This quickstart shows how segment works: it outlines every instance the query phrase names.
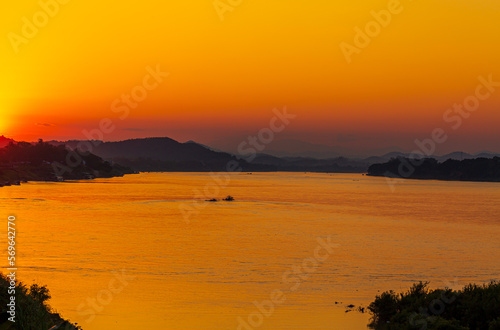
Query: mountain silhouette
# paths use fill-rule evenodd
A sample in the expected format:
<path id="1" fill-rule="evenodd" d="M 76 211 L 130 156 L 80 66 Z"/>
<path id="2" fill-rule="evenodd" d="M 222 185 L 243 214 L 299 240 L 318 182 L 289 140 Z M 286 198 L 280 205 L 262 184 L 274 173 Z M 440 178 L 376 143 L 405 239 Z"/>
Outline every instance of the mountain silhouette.
<path id="1" fill-rule="evenodd" d="M 50 144 L 58 146 L 63 145 L 71 149 L 76 149 L 83 146 L 83 151 L 89 151 L 105 160 L 131 168 L 136 171 L 152 172 L 159 171 L 197 171 L 201 172 L 212 171 L 226 171 L 229 163 L 236 162 L 242 171 L 265 171 L 328 172 L 341 172 L 366 173 L 370 165 L 384 163 L 395 158 L 411 158 L 410 154 L 397 151 L 393 151 L 380 156 L 374 156 L 366 158 L 360 158 L 336 156 L 325 158 L 325 153 L 320 153 L 321 157 L 287 156 L 278 156 L 267 153 L 259 153 L 250 163 L 245 161 L 245 157 L 221 151 L 211 147 L 192 141 L 181 143 L 167 137 L 150 137 L 152 138 L 134 139 L 112 142 L 78 140 L 62 141 L 49 141 Z M 461 152 L 455 152 L 440 156 L 433 156 L 436 160 L 443 162 L 449 159 L 456 160 L 462 160 L 478 158 L 494 158 L 500 154 L 486 151 L 481 151 L 480 153 L 472 154 Z M 0 135 L 0 148 L 12 142 L 17 143 L 13 140 Z M 309 154 L 315 154 L 326 146 L 316 146 Z M 294 142 L 292 140 L 286 140 L 286 144 Z M 307 145 L 299 144 L 301 148 Z"/>
<path id="2" fill-rule="evenodd" d="M 277 168 L 268 165 L 256 164 L 251 164 L 228 153 L 215 151 L 209 148 L 192 141 L 181 143 L 170 138 L 166 137 L 153 137 L 155 138 L 133 139 L 116 142 L 88 141 L 78 141 L 74 140 L 65 142 L 51 141 L 55 145 L 63 144 L 72 149 L 76 149 L 83 143 L 90 143 L 93 145 L 91 152 L 103 158 L 132 168 L 138 171 L 225 171 L 229 162 L 234 161 L 245 171 L 273 171 Z"/>
<path id="3" fill-rule="evenodd" d="M 13 139 L 7 138 L 6 137 L 2 135 L 1 137 L 0 135 L 0 148 L 2 148 L 6 147 L 9 143 L 14 142 L 16 142 Z"/>

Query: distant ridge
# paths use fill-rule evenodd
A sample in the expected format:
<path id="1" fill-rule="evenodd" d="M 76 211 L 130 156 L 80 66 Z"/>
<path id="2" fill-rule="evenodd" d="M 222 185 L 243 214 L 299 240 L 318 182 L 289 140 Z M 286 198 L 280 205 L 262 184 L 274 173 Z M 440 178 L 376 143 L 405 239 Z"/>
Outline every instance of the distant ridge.
<path id="1" fill-rule="evenodd" d="M 2 135 L 1 137 L 0 135 L 0 148 L 4 148 L 5 147 L 11 142 L 15 142 L 14 140 L 6 137 Z"/>
<path id="2" fill-rule="evenodd" d="M 275 171 L 277 168 L 267 165 L 249 164 L 243 160 L 239 160 L 235 156 L 228 153 L 214 151 L 207 147 L 191 141 L 184 143 L 179 142 L 167 137 L 153 137 L 155 138 L 132 139 L 117 142 L 85 141 L 94 145 L 91 152 L 103 158 L 132 168 L 138 171 L 222 171 L 226 170 L 228 162 L 235 161 L 246 171 Z M 51 141 L 52 144 L 63 144 L 72 149 L 76 149 L 81 142 L 76 140 L 63 142 L 55 141 Z"/>
<path id="3" fill-rule="evenodd" d="M 222 160 L 227 161 L 231 160 L 231 155 L 226 153 L 216 152 L 194 142 L 188 143 L 181 143 L 167 137 L 153 137 L 155 138 L 136 139 L 132 139 L 116 142 L 103 142 L 99 143 L 93 148 L 93 152 L 99 156 L 110 159 L 117 158 L 149 158 L 164 161 L 218 161 Z M 75 148 L 77 144 L 76 141 L 67 145 L 72 148 Z"/>
<path id="4" fill-rule="evenodd" d="M 197 142 L 192 140 L 190 140 L 184 143 L 185 144 L 195 144 L 203 147 L 210 150 L 217 152 L 222 152 L 224 151 L 214 148 L 211 147 Z"/>
<path id="5" fill-rule="evenodd" d="M 395 158 L 410 158 L 411 154 L 396 150 L 382 155 L 365 158 L 354 158 L 354 156 L 340 156 L 327 146 L 304 143 L 298 145 L 302 148 L 313 146 L 308 156 L 298 156 L 289 149 L 290 152 L 282 152 L 280 156 L 267 152 L 273 149 L 266 148 L 265 153 L 260 153 L 249 163 L 243 160 L 244 156 L 224 152 L 191 140 L 183 143 L 167 137 L 150 137 L 152 138 L 132 139 L 114 142 L 72 140 L 63 142 L 59 141 L 48 142 L 55 145 L 65 145 L 73 150 L 82 142 L 90 143 L 93 147 L 91 152 L 103 158 L 132 168 L 137 171 L 224 171 L 228 161 L 236 161 L 242 166 L 244 171 L 276 171 L 345 172 L 365 173 L 371 164 L 384 163 Z M 458 151 L 444 155 L 432 157 L 441 162 L 448 160 L 461 160 L 479 158 L 494 158 L 500 154 L 485 151 L 475 154 L 470 154 Z M 285 140 L 285 145 L 288 149 L 295 140 Z M 332 156 L 327 158 L 327 153 Z M 318 158 L 313 156 L 318 154 Z M 377 149 L 381 151 L 385 149 Z"/>

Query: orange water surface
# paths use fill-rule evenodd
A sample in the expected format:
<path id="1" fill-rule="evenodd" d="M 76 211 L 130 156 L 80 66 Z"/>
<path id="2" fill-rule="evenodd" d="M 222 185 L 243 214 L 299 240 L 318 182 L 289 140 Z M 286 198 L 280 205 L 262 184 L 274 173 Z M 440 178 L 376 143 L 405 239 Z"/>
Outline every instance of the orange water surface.
<path id="1" fill-rule="evenodd" d="M 46 284 L 52 293 L 51 305 L 65 317 L 88 329 L 366 329 L 370 314 L 346 311 L 345 305 L 365 306 L 384 290 L 405 290 L 416 281 L 431 281 L 431 287 L 460 287 L 470 282 L 481 283 L 500 277 L 500 183 L 484 183 L 405 180 L 389 185 L 386 179 L 353 174 L 267 173 L 242 174 L 220 179 L 218 185 L 208 173 L 144 173 L 117 178 L 58 183 L 33 182 L 15 186 L 0 188 L 0 213 L 6 222 L 9 215 L 17 216 L 17 276 L 24 282 Z M 203 193 L 208 184 L 214 197 L 234 196 L 236 201 L 205 203 Z M 196 211 L 186 220 L 180 208 L 193 210 L 193 197 L 197 198 Z M 6 246 L 7 234 L 0 236 L 0 244 Z M 321 240 L 336 245 L 326 250 Z"/>

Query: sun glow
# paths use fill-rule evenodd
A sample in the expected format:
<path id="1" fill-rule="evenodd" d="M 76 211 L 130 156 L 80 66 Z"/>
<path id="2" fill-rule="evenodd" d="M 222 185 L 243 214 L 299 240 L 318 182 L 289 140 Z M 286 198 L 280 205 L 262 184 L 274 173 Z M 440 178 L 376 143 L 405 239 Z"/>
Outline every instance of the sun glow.
<path id="1" fill-rule="evenodd" d="M 7 135 L 8 132 L 5 131 L 8 129 L 8 124 L 9 122 L 7 113 L 8 113 L 5 106 L 3 106 L 0 102 L 0 135 Z"/>
<path id="2" fill-rule="evenodd" d="M 388 0 L 364 1 L 348 6 L 338 1 L 321 1 L 312 5 L 306 1 L 293 2 L 254 0 L 225 12 L 223 22 L 210 1 L 186 2 L 179 1 L 128 3 L 120 5 L 94 0 L 82 2 L 48 0 L 9 3 L 9 10 L 0 12 L 0 33 L 5 36 L 0 41 L 1 98 L 12 99 L 11 107 L 5 107 L 12 122 L 8 129 L 19 139 L 55 138 L 83 138 L 81 129 L 91 129 L 103 118 L 117 116 L 110 109 L 113 101 L 142 83 L 146 66 L 157 67 L 170 74 L 158 88 L 152 90 L 108 138 L 121 139 L 133 137 L 162 136 L 208 143 L 233 129 L 253 132 L 269 119 L 271 109 L 285 105 L 302 119 L 286 132 L 297 135 L 317 136 L 321 143 L 336 143 L 337 134 L 354 134 L 357 139 L 351 146 L 363 147 L 365 141 L 377 136 L 384 145 L 396 139 L 407 141 L 409 148 L 416 137 L 427 135 L 440 121 L 447 108 L 467 97 L 479 77 L 492 74 L 494 82 L 500 80 L 500 46 L 493 42 L 499 32 L 497 3 L 492 1 L 418 1 L 401 0 L 395 10 Z M 500 136 L 497 130 L 499 93 L 495 93 L 468 121 L 467 127 L 455 132 L 459 141 L 473 139 L 480 148 L 495 148 L 492 142 Z M 357 48 L 347 61 L 341 47 L 345 43 Z M 395 127 L 409 136 L 384 137 L 387 131 L 393 132 Z M 44 3 L 51 3 L 53 7 L 45 8 Z M 492 136 L 482 139 L 486 132 Z"/>

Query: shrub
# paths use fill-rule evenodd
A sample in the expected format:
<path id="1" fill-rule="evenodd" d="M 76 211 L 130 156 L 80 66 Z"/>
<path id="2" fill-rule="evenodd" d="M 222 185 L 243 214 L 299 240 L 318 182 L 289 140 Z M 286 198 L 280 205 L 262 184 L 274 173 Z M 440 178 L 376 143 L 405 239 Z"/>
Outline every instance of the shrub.
<path id="1" fill-rule="evenodd" d="M 428 282 L 420 282 L 414 284 L 407 292 L 398 294 L 393 291 L 384 292 L 367 307 L 372 316 L 370 328 L 385 330 L 394 329 L 437 329 L 441 330 L 458 329 L 500 330 L 500 283 L 494 282 L 480 286 L 475 284 L 470 284 L 458 291 L 454 291 L 448 288 L 444 289 L 428 290 Z"/>

